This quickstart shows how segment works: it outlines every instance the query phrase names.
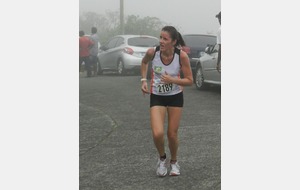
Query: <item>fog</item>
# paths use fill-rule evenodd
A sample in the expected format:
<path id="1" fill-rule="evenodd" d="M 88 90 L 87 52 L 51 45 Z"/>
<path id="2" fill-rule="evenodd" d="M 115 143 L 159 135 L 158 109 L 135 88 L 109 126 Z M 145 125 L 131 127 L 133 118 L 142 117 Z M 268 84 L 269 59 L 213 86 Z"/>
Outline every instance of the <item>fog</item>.
<path id="1" fill-rule="evenodd" d="M 219 27 L 218 20 L 214 17 L 221 9 L 221 0 L 124 0 L 124 16 L 131 15 L 139 15 L 140 17 L 144 17 L 148 16 L 153 17 L 158 17 L 162 21 L 174 26 L 183 34 L 192 33 L 211 34 L 215 35 Z M 95 12 L 101 14 L 105 14 L 106 10 L 113 11 L 120 11 L 120 0 L 79 0 L 79 13 L 88 12 Z"/>

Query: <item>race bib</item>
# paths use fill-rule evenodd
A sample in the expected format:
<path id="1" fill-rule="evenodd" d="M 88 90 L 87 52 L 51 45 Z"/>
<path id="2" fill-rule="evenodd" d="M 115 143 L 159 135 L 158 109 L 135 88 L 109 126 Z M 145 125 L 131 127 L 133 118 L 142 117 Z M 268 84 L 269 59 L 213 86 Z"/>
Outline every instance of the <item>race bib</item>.
<path id="1" fill-rule="evenodd" d="M 173 89 L 173 84 L 171 83 L 169 84 L 158 84 L 157 87 L 157 92 L 163 94 L 171 92 Z"/>

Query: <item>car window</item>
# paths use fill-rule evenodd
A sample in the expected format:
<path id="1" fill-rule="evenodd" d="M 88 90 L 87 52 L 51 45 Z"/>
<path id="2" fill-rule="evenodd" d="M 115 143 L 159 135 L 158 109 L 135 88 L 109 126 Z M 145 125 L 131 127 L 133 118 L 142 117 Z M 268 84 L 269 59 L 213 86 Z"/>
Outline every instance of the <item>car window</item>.
<path id="1" fill-rule="evenodd" d="M 124 38 L 121 37 L 120 39 L 119 37 L 115 47 L 119 47 L 120 45 L 124 44 Z"/>
<path id="2" fill-rule="evenodd" d="M 212 48 L 211 53 L 215 53 L 219 51 L 219 44 L 215 44 L 217 45 L 213 46 L 213 50 Z"/>
<path id="3" fill-rule="evenodd" d="M 146 37 L 132 37 L 134 38 L 129 38 L 128 41 L 128 45 L 132 46 L 145 47 L 153 47 L 159 44 L 159 43 L 158 39 Z"/>
<path id="4" fill-rule="evenodd" d="M 187 36 L 183 36 L 183 38 L 185 42 L 188 45 L 186 46 L 193 47 L 200 47 L 198 46 L 206 47 L 208 45 L 212 45 L 216 44 L 216 37 L 212 36 L 207 36 L 191 35 L 185 35 Z"/>
<path id="5" fill-rule="evenodd" d="M 110 40 L 107 45 L 107 48 L 110 49 L 115 47 L 116 43 L 118 40 L 118 38 L 114 38 Z"/>

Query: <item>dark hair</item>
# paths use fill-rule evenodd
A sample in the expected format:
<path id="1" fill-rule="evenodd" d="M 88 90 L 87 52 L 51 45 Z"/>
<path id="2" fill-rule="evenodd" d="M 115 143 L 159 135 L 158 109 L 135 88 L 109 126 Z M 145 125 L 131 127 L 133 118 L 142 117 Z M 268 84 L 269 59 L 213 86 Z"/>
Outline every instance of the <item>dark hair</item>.
<path id="1" fill-rule="evenodd" d="M 165 31 L 169 33 L 171 37 L 172 40 L 176 40 L 176 42 L 175 47 L 179 45 L 184 46 L 185 46 L 185 43 L 180 33 L 172 26 L 166 26 L 162 28 L 162 31 Z"/>
<path id="2" fill-rule="evenodd" d="M 180 44 L 182 46 L 186 46 L 186 45 L 179 31 L 178 33 L 178 39 L 177 40 L 178 44 Z"/>
<path id="3" fill-rule="evenodd" d="M 84 31 L 80 30 L 82 31 L 79 31 L 79 35 L 80 37 L 84 36 L 85 32 L 84 34 Z"/>
<path id="4" fill-rule="evenodd" d="M 91 30 L 92 35 L 93 34 L 97 33 L 97 28 L 96 27 L 92 27 Z"/>

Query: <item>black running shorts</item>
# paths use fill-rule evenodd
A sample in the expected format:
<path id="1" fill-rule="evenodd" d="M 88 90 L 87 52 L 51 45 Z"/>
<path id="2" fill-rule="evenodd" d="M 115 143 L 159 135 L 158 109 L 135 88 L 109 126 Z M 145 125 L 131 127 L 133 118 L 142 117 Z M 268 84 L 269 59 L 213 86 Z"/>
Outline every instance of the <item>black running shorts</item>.
<path id="1" fill-rule="evenodd" d="M 183 92 L 180 92 L 180 93 L 173 95 L 164 96 L 152 94 L 150 96 L 150 107 L 155 106 L 162 106 L 179 107 L 183 107 L 183 102 L 184 104 L 183 97 Z"/>

